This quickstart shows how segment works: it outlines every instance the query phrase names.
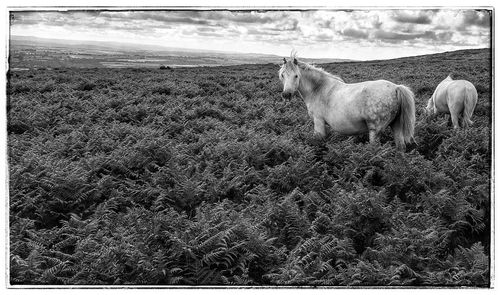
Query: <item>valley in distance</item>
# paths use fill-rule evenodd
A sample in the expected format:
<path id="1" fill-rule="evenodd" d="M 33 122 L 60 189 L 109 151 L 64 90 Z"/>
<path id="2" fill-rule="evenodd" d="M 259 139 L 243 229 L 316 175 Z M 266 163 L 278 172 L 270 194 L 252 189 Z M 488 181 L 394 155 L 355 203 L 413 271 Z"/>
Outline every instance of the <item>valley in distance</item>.
<path id="1" fill-rule="evenodd" d="M 9 62 L 11 70 L 17 70 L 63 68 L 158 68 L 163 67 L 168 68 L 210 66 L 224 66 L 242 64 L 256 64 L 279 63 L 282 57 L 268 54 L 251 54 L 217 51 L 165 47 L 161 46 L 111 42 L 82 41 L 55 39 L 48 39 L 35 37 L 17 36 L 10 36 L 10 43 Z M 301 58 L 304 62 L 313 63 L 327 63 L 353 61 L 345 59 L 331 59 L 325 58 L 319 59 Z"/>

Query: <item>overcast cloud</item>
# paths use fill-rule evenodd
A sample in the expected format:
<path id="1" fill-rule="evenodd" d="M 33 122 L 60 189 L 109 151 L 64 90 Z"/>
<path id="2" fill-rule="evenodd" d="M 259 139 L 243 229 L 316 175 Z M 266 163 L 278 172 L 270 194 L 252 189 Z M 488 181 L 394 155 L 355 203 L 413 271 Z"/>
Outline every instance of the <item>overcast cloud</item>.
<path id="1" fill-rule="evenodd" d="M 92 11 L 48 12 L 13 12 L 11 20 L 11 34 L 49 38 L 103 41 L 112 41 L 180 47 L 288 55 L 292 48 L 296 48 L 301 56 L 361 59 L 389 58 L 470 48 L 481 48 L 490 47 L 491 14 L 485 10 L 460 10 L 444 9 L 442 10 L 353 10 L 349 11 L 327 10 L 302 11 Z"/>

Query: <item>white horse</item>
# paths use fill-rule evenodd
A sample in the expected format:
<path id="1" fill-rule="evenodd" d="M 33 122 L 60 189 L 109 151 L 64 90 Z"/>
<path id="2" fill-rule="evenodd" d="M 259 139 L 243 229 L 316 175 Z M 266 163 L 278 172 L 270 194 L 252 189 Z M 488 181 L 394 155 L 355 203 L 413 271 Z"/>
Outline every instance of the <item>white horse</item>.
<path id="1" fill-rule="evenodd" d="M 470 127 L 473 123 L 471 119 L 473 113 L 477 102 L 478 97 L 477 92 L 473 84 L 465 80 L 453 80 L 450 75 L 440 83 L 435 90 L 432 96 L 429 100 L 424 112 L 431 117 L 435 116 L 439 113 L 448 113 L 451 115 L 451 119 L 454 129 L 459 129 L 459 118 L 462 113 L 462 127 Z"/>
<path id="2" fill-rule="evenodd" d="M 353 135 L 369 132 L 370 143 L 379 143 L 379 133 L 390 124 L 395 142 L 399 149 L 405 150 L 406 144 L 414 141 L 415 111 L 414 95 L 409 88 L 385 80 L 369 81 L 350 84 L 346 83 L 339 77 L 331 74 L 321 69 L 297 60 L 293 52 L 290 62 L 284 58 L 284 62 L 279 71 L 279 77 L 283 84 L 282 97 L 289 99 L 295 95 L 302 97 L 313 120 L 315 133 L 321 137 L 326 136 L 325 121 L 333 130 L 342 134 Z"/>

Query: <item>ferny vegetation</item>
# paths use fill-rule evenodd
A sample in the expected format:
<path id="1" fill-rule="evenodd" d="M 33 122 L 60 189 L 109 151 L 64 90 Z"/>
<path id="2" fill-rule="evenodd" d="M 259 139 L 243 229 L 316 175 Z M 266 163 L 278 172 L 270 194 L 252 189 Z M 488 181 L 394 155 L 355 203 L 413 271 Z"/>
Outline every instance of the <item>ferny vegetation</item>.
<path id="1" fill-rule="evenodd" d="M 341 76 L 348 82 L 382 79 L 409 86 L 415 92 L 417 109 L 416 144 L 410 145 L 404 153 L 395 149 L 390 130 L 384 131 L 381 146 L 370 146 L 367 136 L 348 137 L 333 133 L 323 140 L 313 137 L 313 124 L 301 99 L 282 100 L 277 64 L 197 68 L 157 69 L 74 69 L 66 68 L 9 72 L 8 83 L 8 136 L 10 239 L 10 283 L 14 285 L 100 285 L 121 284 L 144 285 L 301 285 L 345 286 L 350 285 L 474 286 L 487 287 L 490 283 L 490 208 L 492 153 L 492 123 L 491 52 L 485 49 L 464 51 L 383 61 L 337 63 L 321 65 L 328 71 Z M 470 129 L 453 131 L 444 115 L 430 121 L 425 118 L 423 109 L 438 83 L 451 73 L 458 79 L 467 79 L 477 87 L 479 98 Z"/>

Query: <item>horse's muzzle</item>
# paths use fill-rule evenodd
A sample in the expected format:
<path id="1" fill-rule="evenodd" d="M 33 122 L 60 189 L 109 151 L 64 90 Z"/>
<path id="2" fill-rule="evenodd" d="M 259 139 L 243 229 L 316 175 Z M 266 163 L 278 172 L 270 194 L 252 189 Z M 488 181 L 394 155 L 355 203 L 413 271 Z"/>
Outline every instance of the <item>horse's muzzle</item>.
<path id="1" fill-rule="evenodd" d="M 288 100 L 292 98 L 292 93 L 288 92 L 282 92 L 282 96 L 284 99 L 288 99 Z"/>

